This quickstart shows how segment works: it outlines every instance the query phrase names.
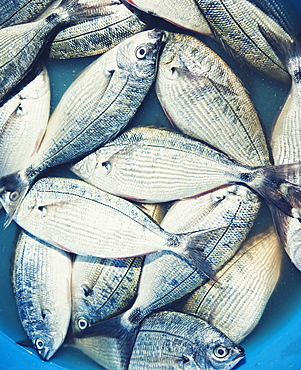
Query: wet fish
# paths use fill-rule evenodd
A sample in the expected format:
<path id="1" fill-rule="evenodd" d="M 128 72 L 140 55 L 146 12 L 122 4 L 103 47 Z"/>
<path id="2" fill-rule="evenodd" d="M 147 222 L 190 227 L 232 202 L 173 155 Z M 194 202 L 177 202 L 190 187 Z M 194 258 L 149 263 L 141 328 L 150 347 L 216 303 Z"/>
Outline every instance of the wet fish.
<path id="1" fill-rule="evenodd" d="M 50 58 L 62 59 L 83 57 L 100 54 L 104 53 L 127 38 L 146 29 L 146 25 L 134 14 L 127 9 L 123 4 L 116 4 L 108 7 L 109 14 L 104 17 L 97 17 L 66 28 L 58 33 L 51 45 L 50 54 Z"/>
<path id="2" fill-rule="evenodd" d="M 50 85 L 47 71 L 44 67 L 37 76 L 17 94 L 6 102 L 0 109 L 0 177 L 16 172 L 27 165 L 33 155 L 37 150 L 44 134 L 49 117 L 50 105 Z"/>
<path id="3" fill-rule="evenodd" d="M 101 0 L 91 5 L 82 2 L 78 0 L 61 0 L 58 6 L 49 14 L 46 9 L 45 14 L 35 21 L 11 26 L 0 29 L 0 103 L 2 104 L 10 95 L 14 89 L 21 86 L 25 77 L 29 80 L 33 77 L 29 74 L 34 73 L 35 67 L 35 63 L 39 60 L 43 50 L 45 50 L 51 39 L 59 30 L 64 25 L 75 23 L 88 17 L 94 17 L 98 14 L 102 14 L 104 5 L 111 2 L 111 0 Z"/>
<path id="4" fill-rule="evenodd" d="M 260 204 L 256 195 L 249 190 L 241 186 L 231 186 L 200 197 L 176 202 L 168 211 L 161 223 L 163 227 L 171 232 L 184 233 L 196 231 L 209 226 L 218 231 L 199 243 L 198 248 L 203 250 L 203 255 L 213 272 L 218 271 L 235 253 L 246 236 L 254 221 Z M 114 327 L 114 332 L 123 333 L 129 340 L 134 334 L 143 319 L 153 312 L 178 300 L 202 285 L 207 281 L 207 277 L 180 257 L 168 252 L 158 252 L 146 256 L 143 265 L 136 299 L 132 307 L 122 314 L 90 326 L 84 332 L 95 335 L 102 333 L 108 328 Z"/>
<path id="5" fill-rule="evenodd" d="M 245 242 L 238 252 L 217 274 L 219 284 L 210 281 L 198 289 L 180 304 L 179 310 L 183 312 L 198 316 L 217 328 L 236 343 L 241 342 L 255 327 L 260 319 L 268 301 L 278 281 L 280 275 L 282 258 L 282 250 L 276 234 L 272 226 L 267 231 L 259 234 Z"/>
<path id="6" fill-rule="evenodd" d="M 212 2 L 211 0 L 196 0 L 201 12 L 210 26 L 217 40 L 228 50 L 242 60 L 270 77 L 289 84 L 289 76 L 284 65 L 271 48 L 259 30 L 258 25 L 261 25 L 274 31 L 273 32 L 287 40 L 292 40 L 291 36 L 285 32 L 283 28 L 256 6 L 249 1 L 227 0 L 220 0 Z"/>
<path id="7" fill-rule="evenodd" d="M 71 259 L 68 253 L 59 250 L 37 239 L 25 232 L 21 231 L 17 244 L 13 266 L 13 286 L 20 318 L 22 324 L 25 331 L 39 355 L 44 360 L 49 360 L 60 347 L 66 336 L 71 314 Z"/>
<path id="8" fill-rule="evenodd" d="M 207 34 L 212 34 L 209 26 L 203 15 L 199 12 L 198 4 L 194 1 L 190 0 L 178 1 L 177 2 L 171 1 L 164 1 L 164 5 L 160 0 L 125 0 L 124 2 L 134 6 L 140 10 L 164 19 L 179 27 L 195 31 L 200 33 Z"/>
<path id="9" fill-rule="evenodd" d="M 301 46 L 299 38 L 293 42 L 289 42 L 279 37 L 270 30 L 261 28 L 261 30 L 276 52 L 286 65 L 292 80 L 291 90 L 275 124 L 272 135 L 271 144 L 272 152 L 275 164 L 292 163 L 295 161 L 300 161 L 301 155 L 301 147 L 300 143 L 301 137 L 300 123 L 301 117 L 301 111 L 300 107 L 301 95 L 300 79 L 301 73 Z M 296 267 L 301 271 L 301 232 L 300 223 L 283 215 L 274 208 L 272 208 L 273 217 L 277 232 L 284 247 L 290 258 Z M 301 175 L 300 171 L 288 177 L 289 182 L 290 181 L 301 185 Z"/>
<path id="10" fill-rule="evenodd" d="M 50 119 L 44 138 L 38 151 L 27 168 L 0 181 L 0 186 L 14 193 L 16 200 L 15 204 L 17 208 L 36 176 L 46 169 L 61 164 L 69 162 L 81 157 L 94 150 L 116 135 L 122 130 L 133 116 L 145 97 L 155 77 L 157 58 L 161 40 L 162 32 L 157 30 L 152 30 L 139 33 L 129 38 L 98 58 L 95 62 L 88 66 L 73 83 L 64 94 Z M 11 209 L 9 216 L 8 223 L 13 216 L 15 209 Z"/>
<path id="11" fill-rule="evenodd" d="M 246 185 L 257 192 L 287 215 L 296 218 L 300 218 L 300 190 L 298 186 L 287 182 L 283 179 L 283 174 L 288 171 L 298 171 L 299 164 L 289 166 L 252 168 L 241 165 L 222 153 L 200 141 L 185 137 L 179 133 L 157 128 L 147 127 L 138 127 L 125 132 L 92 155 L 91 164 L 83 164 L 90 159 L 85 159 L 77 165 L 75 173 L 86 181 L 104 190 L 123 197 L 143 202 L 163 202 L 195 196 L 230 183 L 238 183 Z M 86 168 L 90 171 L 86 175 Z"/>
<path id="12" fill-rule="evenodd" d="M 77 332 L 96 322 L 110 317 L 120 313 L 130 306 L 136 294 L 138 282 L 140 275 L 143 259 L 142 257 L 130 258 L 119 260 L 113 259 L 113 260 L 90 257 L 76 256 L 73 264 L 72 279 L 72 321 L 73 331 Z M 151 204 L 142 208 L 156 221 L 160 222 L 165 212 L 163 206 Z"/>
<path id="13" fill-rule="evenodd" d="M 269 165 L 269 155 L 266 142 L 258 115 L 249 96 L 247 91 L 234 73 L 222 59 L 202 42 L 191 36 L 179 34 L 169 33 L 166 44 L 160 57 L 156 85 L 156 92 L 160 102 L 170 122 L 184 133 L 203 141 L 222 151 L 240 163 L 251 166 Z"/>
<path id="14" fill-rule="evenodd" d="M 40 0 L 2 0 L 0 4 L 0 28 L 15 24 L 24 23 L 29 21 L 33 19 L 43 12 L 50 4 L 54 3 L 55 0 L 45 0 L 41 2 Z"/>
<path id="15" fill-rule="evenodd" d="M 19 210 L 15 215 L 15 220 L 21 227 L 49 244 L 76 254 L 87 255 L 104 258 L 123 258 L 139 256 L 161 250 L 168 250 L 181 255 L 200 269 L 207 271 L 207 265 L 203 261 L 202 252 L 198 252 L 198 247 L 197 243 L 207 237 L 212 231 L 178 235 L 166 232 L 146 214 L 130 202 L 126 200 L 104 192 L 82 181 L 73 179 L 53 178 L 48 177 L 37 180 L 24 199 Z M 7 213 L 12 202 L 8 193 L 3 193 L 1 202 Z M 212 273 L 209 268 L 208 274 Z"/>
<path id="16" fill-rule="evenodd" d="M 131 370 L 144 369 L 176 370 L 181 368 L 194 369 L 230 369 L 244 357 L 244 349 L 234 343 L 218 330 L 199 318 L 178 312 L 163 311 L 151 315 L 144 320 L 135 334 L 135 339 L 134 343 L 121 336 L 116 339 L 105 337 L 100 332 L 99 336 L 75 338 L 76 346 L 95 361 L 109 369 L 120 370 L 127 369 Z"/>

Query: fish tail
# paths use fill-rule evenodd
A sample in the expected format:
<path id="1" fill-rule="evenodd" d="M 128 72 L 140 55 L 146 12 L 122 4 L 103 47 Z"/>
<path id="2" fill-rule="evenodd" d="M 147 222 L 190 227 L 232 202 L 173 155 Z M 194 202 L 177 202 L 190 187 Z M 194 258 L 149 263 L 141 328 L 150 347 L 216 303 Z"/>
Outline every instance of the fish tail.
<path id="1" fill-rule="evenodd" d="M 207 259 L 206 246 L 208 245 L 208 241 L 213 239 L 218 241 L 223 233 L 225 232 L 226 226 L 220 228 L 207 230 L 203 230 L 186 234 L 182 234 L 183 238 L 182 245 L 179 246 L 179 248 L 175 248 L 174 251 L 175 252 L 187 260 L 191 264 L 195 266 L 195 267 L 209 278 L 217 282 L 216 275 L 212 268 L 210 263 Z"/>
<path id="2" fill-rule="evenodd" d="M 297 84 L 301 80 L 301 32 L 296 36 L 294 40 L 286 38 L 276 34 L 271 30 L 259 25 L 259 29 L 262 34 L 277 56 L 281 61 Z"/>
<path id="3" fill-rule="evenodd" d="M 14 217 L 20 206 L 22 201 L 27 193 L 29 189 L 30 185 L 22 171 L 19 171 L 0 178 L 0 199 L 1 203 L 7 214 L 4 226 L 6 228 L 8 227 Z"/>
<path id="4" fill-rule="evenodd" d="M 137 334 L 138 334 L 139 326 L 128 328 L 122 324 L 124 313 L 91 325 L 76 335 L 78 337 L 95 336 L 99 336 L 113 338 L 117 340 L 120 356 L 124 362 L 124 368 L 127 369 L 134 344 Z"/>
<path id="5" fill-rule="evenodd" d="M 62 18 L 66 22 L 77 22 L 86 20 L 87 18 L 96 17 L 104 15 L 108 15 L 112 13 L 112 10 L 109 9 L 109 6 L 117 4 L 121 4 L 119 0 L 61 0 L 56 10 L 59 11 Z"/>
<path id="6" fill-rule="evenodd" d="M 301 173 L 301 162 L 298 163 L 264 167 L 253 171 L 248 175 L 251 175 L 249 181 L 244 183 L 260 194 L 263 198 L 288 216 L 296 218 L 301 222 L 301 188 L 300 186 L 289 181 L 286 179 L 293 178 L 297 178 Z"/>

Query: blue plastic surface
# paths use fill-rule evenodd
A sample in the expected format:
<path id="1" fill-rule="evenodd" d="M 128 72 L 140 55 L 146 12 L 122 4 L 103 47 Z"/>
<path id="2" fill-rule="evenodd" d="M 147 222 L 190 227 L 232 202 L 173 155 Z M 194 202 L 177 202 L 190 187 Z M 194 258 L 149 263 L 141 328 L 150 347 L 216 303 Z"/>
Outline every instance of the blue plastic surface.
<path id="1" fill-rule="evenodd" d="M 245 348 L 246 356 L 235 368 L 243 370 L 263 369 L 286 370 L 291 369 L 296 370 L 301 369 L 301 273 L 291 263 L 285 254 L 281 278 L 270 300 L 259 324 L 254 330 L 241 344 Z M 97 364 L 75 349 L 65 345 L 57 352 L 49 362 L 43 362 L 32 348 L 26 348 L 15 343 L 21 340 L 25 340 L 26 336 L 20 324 L 12 291 L 10 276 L 10 269 L 11 257 L 18 232 L 17 226 L 13 223 L 7 229 L 0 231 L 0 319 L 0 370 L 27 369 L 62 369 L 75 370 L 79 369 L 92 370 L 101 368 Z M 265 128 L 267 139 L 270 138 L 271 128 L 288 93 L 289 89 L 254 72 L 243 66 L 238 66 L 214 42 L 209 40 L 209 44 L 217 51 L 237 73 L 249 91 L 255 106 L 258 110 Z M 52 108 L 56 105 L 64 91 L 74 79 L 78 73 L 94 59 L 94 57 L 77 60 L 63 61 L 48 61 L 47 66 L 50 74 L 52 93 Z M 146 124 L 169 125 L 155 95 L 154 88 L 150 93 L 137 113 L 133 123 Z M 252 234 L 265 229 L 271 223 L 271 219 L 268 207 L 264 204 L 254 227 Z M 64 176 L 71 174 L 65 169 L 61 168 L 53 173 Z M 4 211 L 0 210 L 0 229 L 4 221 Z M 301 17 L 301 2 L 290 0 L 298 5 L 297 10 Z"/>

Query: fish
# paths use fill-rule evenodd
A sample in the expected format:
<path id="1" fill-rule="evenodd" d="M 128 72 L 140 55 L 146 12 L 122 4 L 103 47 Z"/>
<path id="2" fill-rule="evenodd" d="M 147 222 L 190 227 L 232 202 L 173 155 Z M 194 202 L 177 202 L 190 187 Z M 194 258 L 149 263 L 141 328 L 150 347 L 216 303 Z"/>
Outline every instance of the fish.
<path id="1" fill-rule="evenodd" d="M 288 40 L 292 40 L 292 37 L 272 18 L 267 15 L 258 7 L 248 0 L 241 1 L 229 0 L 220 0 L 213 2 L 210 0 L 197 0 L 200 11 L 207 21 L 215 37 L 224 47 L 228 51 L 237 58 L 271 78 L 289 85 L 289 76 L 284 65 L 267 42 L 259 30 L 258 24 L 266 28 L 272 29 L 274 33 Z"/>
<path id="2" fill-rule="evenodd" d="M 202 253 L 198 251 L 198 243 L 216 230 L 200 231 L 193 234 L 182 234 L 178 235 L 167 232 L 141 210 L 129 201 L 104 192 L 82 181 L 70 178 L 55 178 L 47 177 L 39 180 L 33 185 L 23 200 L 14 220 L 19 226 L 40 239 L 56 247 L 75 254 L 105 258 L 119 258 L 136 257 L 164 249 L 180 254 L 211 276 L 211 271 L 203 261 Z M 1 199 L 2 204 L 6 212 L 9 212 L 10 203 L 12 202 L 8 193 L 3 193 Z"/>
<path id="3" fill-rule="evenodd" d="M 50 85 L 48 73 L 45 67 L 41 67 L 40 73 L 19 92 L 5 103 L 0 109 L 0 177 L 16 172 L 26 166 L 39 146 L 47 126 L 50 110 Z"/>
<path id="4" fill-rule="evenodd" d="M 184 133 L 207 143 L 222 151 L 238 162 L 250 166 L 262 166 L 270 164 L 268 148 L 259 117 L 247 91 L 239 79 L 225 62 L 214 52 L 203 43 L 194 37 L 189 35 L 170 33 L 166 36 L 167 40 L 160 56 L 156 81 L 156 94 L 171 124 Z"/>
<path id="5" fill-rule="evenodd" d="M 104 17 L 102 16 L 90 19 L 66 28 L 60 31 L 56 36 L 51 44 L 50 51 L 50 58 L 61 59 L 77 58 L 101 54 L 109 50 L 127 38 L 139 32 L 146 30 L 147 26 L 136 15 L 131 12 L 122 4 L 116 4 L 108 7 L 108 14 Z"/>
<path id="6" fill-rule="evenodd" d="M 261 31 L 277 54 L 284 62 L 290 74 L 292 83 L 289 94 L 276 120 L 272 133 L 271 142 L 271 146 L 273 158 L 276 165 L 280 165 L 286 163 L 292 163 L 301 159 L 301 147 L 300 142 L 301 138 L 300 131 L 300 127 L 301 111 L 300 106 L 301 90 L 300 86 L 301 66 L 301 49 L 300 38 L 297 37 L 293 42 L 288 42 L 284 39 L 279 37 L 271 30 L 262 27 Z M 301 232 L 300 223 L 283 215 L 273 207 L 271 209 L 275 226 L 282 244 L 293 264 L 301 271 Z M 295 174 L 291 174 L 287 179 L 297 184 L 301 184 L 301 174 L 299 170 Z"/>
<path id="7" fill-rule="evenodd" d="M 256 235 L 245 242 L 234 257 L 217 273 L 218 283 L 211 280 L 199 288 L 179 303 L 177 309 L 182 312 L 198 316 L 222 332 L 235 343 L 240 343 L 256 327 L 280 277 L 282 258 L 282 249 L 276 233 L 273 226 L 272 226 L 264 232 Z"/>
<path id="8" fill-rule="evenodd" d="M 31 162 L 27 167 L 0 180 L 0 188 L 8 190 L 15 195 L 15 207 L 8 216 L 6 226 L 10 223 L 14 213 L 37 176 L 47 169 L 76 160 L 93 151 L 118 134 L 129 122 L 145 97 L 155 77 L 158 54 L 163 33 L 159 30 L 154 29 L 135 34 L 98 58 L 84 70 L 65 92 L 50 118 L 47 129 L 39 149 L 32 158 Z"/>
<path id="9" fill-rule="evenodd" d="M 62 26 L 78 22 L 89 17 L 94 17 L 99 14 L 103 14 L 103 6 L 112 1 L 108 0 L 100 0 L 91 5 L 88 3 L 83 3 L 79 0 L 61 0 L 60 4 L 50 14 L 45 9 L 45 16 L 41 16 L 38 20 L 21 24 L 5 27 L 0 30 L 0 104 L 3 104 L 9 97 L 13 90 L 18 89 L 35 74 L 35 64 L 41 60 L 40 56 L 47 47 L 51 39 Z"/>
<path id="10" fill-rule="evenodd" d="M 85 257 L 77 255 L 73 263 L 72 278 L 72 322 L 73 332 L 75 333 L 94 323 L 110 317 L 120 313 L 130 306 L 136 295 L 138 283 L 142 266 L 143 257 L 129 258 L 120 260 L 116 259 L 111 260 L 94 257 Z M 162 205 L 148 204 L 141 208 L 157 222 L 161 221 L 164 215 L 164 207 Z"/>
<path id="11" fill-rule="evenodd" d="M 93 156 L 91 165 L 79 163 L 75 173 L 84 180 L 103 190 L 125 198 L 147 203 L 159 203 L 196 196 L 219 187 L 234 183 L 244 184 L 260 194 L 265 200 L 274 205 L 287 215 L 299 219 L 300 215 L 300 188 L 284 179 L 285 173 L 298 171 L 299 164 L 278 166 L 250 167 L 241 165 L 233 160 L 228 156 L 203 142 L 185 136 L 171 130 L 152 127 L 137 127 L 123 133 L 114 140 L 99 149 Z M 89 168 L 89 174 L 85 175 L 85 168 Z"/>
<path id="12" fill-rule="evenodd" d="M 45 0 L 42 2 L 39 0 L 15 0 L 13 1 L 9 0 L 5 0 L 0 2 L 0 28 L 1 28 L 16 24 L 23 23 L 33 20 L 35 18 L 45 10 L 50 4 L 54 3 L 54 0 Z"/>
<path id="13" fill-rule="evenodd" d="M 214 274 L 227 262 L 231 259 L 246 237 L 255 220 L 260 204 L 257 196 L 250 190 L 238 185 L 233 185 L 227 188 L 220 189 L 199 197 L 175 202 L 167 212 L 160 225 L 170 232 L 182 233 L 193 232 L 210 226 L 215 232 L 199 243 L 198 248 L 203 250 L 203 257 Z M 182 258 L 167 251 L 161 251 L 145 256 L 143 264 L 136 299 L 130 308 L 123 313 L 103 321 L 91 325 L 82 332 L 94 335 L 104 332 L 105 328 L 114 328 L 114 332 L 126 334 L 128 340 L 134 335 L 141 322 L 150 314 L 179 300 L 208 281 L 208 277 L 200 270 L 189 264 Z"/>
<path id="14" fill-rule="evenodd" d="M 173 311 L 160 311 L 145 318 L 135 334 L 135 340 L 129 342 L 127 338 L 121 334 L 117 339 L 107 338 L 101 332 L 97 336 L 87 337 L 74 337 L 74 345 L 102 366 L 113 370 L 159 369 L 174 370 L 182 368 L 193 369 L 232 369 L 244 356 L 244 348 L 234 343 L 221 332 L 198 317 Z"/>
<path id="15" fill-rule="evenodd" d="M 165 1 L 164 4 L 158 0 L 125 0 L 124 3 L 135 7 L 142 11 L 155 16 L 162 18 L 167 21 L 181 28 L 192 30 L 199 33 L 206 34 L 210 34 L 212 33 L 208 24 L 204 17 L 199 10 L 196 2 L 191 0 L 187 0 L 179 2 Z"/>
<path id="16" fill-rule="evenodd" d="M 71 313 L 71 273 L 72 263 L 70 255 L 65 252 L 52 247 L 29 234 L 21 230 L 17 242 L 13 264 L 12 282 L 18 310 L 22 325 L 26 333 L 40 357 L 44 360 L 49 360 L 61 346 L 67 334 Z"/>

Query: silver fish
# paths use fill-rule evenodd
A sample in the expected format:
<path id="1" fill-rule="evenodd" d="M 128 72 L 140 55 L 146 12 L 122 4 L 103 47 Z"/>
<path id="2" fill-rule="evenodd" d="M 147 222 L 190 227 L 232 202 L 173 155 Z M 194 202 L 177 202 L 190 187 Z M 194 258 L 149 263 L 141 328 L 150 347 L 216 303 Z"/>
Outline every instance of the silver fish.
<path id="1" fill-rule="evenodd" d="M 192 234 L 182 234 L 178 235 L 166 232 L 146 214 L 130 202 L 126 200 L 104 192 L 82 181 L 73 179 L 53 178 L 41 178 L 34 184 L 22 202 L 19 210 L 15 215 L 15 220 L 21 227 L 49 244 L 76 254 L 87 255 L 104 258 L 123 258 L 139 256 L 161 250 L 168 250 L 181 255 L 202 270 L 206 270 L 207 264 L 203 262 L 202 252 L 198 252 L 197 242 L 207 237 L 212 231 L 206 232 L 202 231 Z M 8 212 L 11 202 L 9 193 L 3 193 L 2 200 L 4 209 Z"/>
<path id="2" fill-rule="evenodd" d="M 157 128 L 147 127 L 138 127 L 125 132 L 92 155 L 92 164 L 82 164 L 78 164 L 79 171 L 74 172 L 86 181 L 104 190 L 123 197 L 143 202 L 156 203 L 191 197 L 231 183 L 240 183 L 248 186 L 257 192 L 287 215 L 296 218 L 300 218 L 300 192 L 299 187 L 286 181 L 282 176 L 285 171 L 299 171 L 299 164 L 289 166 L 252 168 L 241 165 L 222 153 L 200 141 L 185 137 L 179 133 Z M 86 176 L 85 168 L 89 168 L 89 172 Z"/>
<path id="3" fill-rule="evenodd" d="M 282 27 L 260 9 L 248 0 L 220 0 L 212 2 L 211 0 L 196 0 L 201 12 L 209 24 L 217 40 L 220 41 L 225 48 L 242 60 L 269 76 L 280 81 L 289 83 L 289 76 L 285 67 L 264 38 L 259 30 L 258 25 L 271 29 L 277 34 L 287 40 L 292 40 L 290 35 L 287 34 Z"/>
<path id="4" fill-rule="evenodd" d="M 278 117 L 273 130 L 271 142 L 272 152 L 275 164 L 293 163 L 295 161 L 300 161 L 301 157 L 301 133 L 300 129 L 301 111 L 300 107 L 301 95 L 301 89 L 300 85 L 301 77 L 301 45 L 299 40 L 292 42 L 288 42 L 284 39 L 280 38 L 270 30 L 262 28 L 261 30 L 275 51 L 286 65 L 292 79 L 292 83 L 290 91 L 286 101 Z M 277 232 L 284 247 L 290 258 L 296 267 L 301 271 L 301 228 L 299 222 L 283 215 L 277 209 L 272 208 L 273 217 Z M 288 180 L 301 185 L 301 172 L 296 172 L 295 174 L 288 177 Z"/>
<path id="5" fill-rule="evenodd" d="M 111 260 L 94 257 L 90 257 L 76 256 L 73 264 L 72 277 L 72 322 L 73 332 L 79 331 L 96 322 L 110 317 L 120 313 L 130 306 L 136 294 L 138 282 L 140 275 L 143 259 L 142 257 L 124 259 L 122 260 Z M 163 206 L 151 204 L 143 208 L 157 222 L 162 220 L 164 213 Z"/>
<path id="6" fill-rule="evenodd" d="M 41 0 L 2 0 L 0 4 L 0 28 L 5 27 L 16 24 L 23 23 L 27 22 L 35 18 L 45 10 L 50 4 L 54 3 L 55 0 L 45 0 L 41 2 Z"/>
<path id="7" fill-rule="evenodd" d="M 49 117 L 50 107 L 50 85 L 47 71 L 44 67 L 41 72 L 27 85 L 18 93 L 6 102 L 0 109 L 0 177 L 13 173 L 27 166 L 30 161 L 30 159 L 37 150 L 44 134 Z"/>
<path id="8" fill-rule="evenodd" d="M 39 355 L 44 360 L 49 360 L 62 344 L 66 336 L 71 314 L 71 272 L 72 264 L 70 256 L 65 252 L 52 247 L 35 238 L 29 234 L 21 231 L 17 244 L 13 266 L 13 286 L 20 318 L 25 331 Z"/>
<path id="9" fill-rule="evenodd" d="M 173 1 L 164 1 L 164 3 L 159 0 L 124 0 L 131 5 L 132 5 L 140 10 L 164 19 L 171 23 L 183 28 L 195 31 L 200 33 L 207 34 L 211 34 L 210 28 L 207 22 L 204 17 L 199 10 L 198 5 L 195 1 L 189 0 L 184 0 L 175 2 Z"/>
<path id="10" fill-rule="evenodd" d="M 260 204 L 256 195 L 246 188 L 239 186 L 232 186 L 228 188 L 220 189 L 212 193 L 193 199 L 176 202 L 166 214 L 161 224 L 166 230 L 182 233 L 191 232 L 209 226 L 213 229 L 220 230 L 199 243 L 198 248 L 203 250 L 203 255 L 212 270 L 216 272 L 233 256 L 246 236 L 254 221 Z M 143 319 L 152 312 L 178 300 L 202 285 L 207 281 L 207 277 L 180 257 L 168 252 L 158 252 L 151 255 L 147 255 L 144 261 L 138 288 L 137 297 L 132 307 L 122 314 L 102 322 L 92 325 L 83 332 L 95 335 L 104 332 L 104 328 L 114 327 L 118 333 L 124 333 L 129 339 L 133 334 Z"/>
<path id="11" fill-rule="evenodd" d="M 269 165 L 269 155 L 266 142 L 257 112 L 254 107 L 245 88 L 235 74 L 221 58 L 203 43 L 192 36 L 169 33 L 166 44 L 160 57 L 156 85 L 156 92 L 160 102 L 170 122 L 184 133 L 203 141 L 222 151 L 240 163 L 251 166 Z"/>
<path id="12" fill-rule="evenodd" d="M 66 28 L 58 33 L 51 45 L 50 54 L 50 58 L 62 59 L 83 57 L 100 54 L 105 52 L 112 48 L 122 41 L 138 32 L 145 30 L 146 26 L 136 15 L 131 12 L 122 4 L 117 4 L 108 7 L 109 14 L 104 17 L 97 17 Z"/>
<path id="13" fill-rule="evenodd" d="M 236 255 L 217 273 L 218 283 L 210 281 L 198 289 L 186 299 L 180 303 L 180 311 L 198 316 L 220 330 L 228 337 L 236 343 L 241 342 L 255 327 L 260 319 L 268 301 L 278 281 L 280 275 L 282 258 L 282 250 L 276 234 L 272 226 L 267 231 L 259 234 L 245 242 Z"/>
<path id="14" fill-rule="evenodd" d="M 94 17 L 98 14 L 102 14 L 103 8 L 99 6 L 112 2 L 109 0 L 100 0 L 92 5 L 76 0 L 61 0 L 58 6 L 49 14 L 46 9 L 45 14 L 35 21 L 11 26 L 0 29 L 0 102 L 3 103 L 9 96 L 13 89 L 20 85 L 26 76 L 30 80 L 30 72 L 35 69 L 35 64 L 42 52 L 50 41 L 50 38 L 64 25 L 75 23 L 88 17 Z"/>
<path id="15" fill-rule="evenodd" d="M 20 202 L 37 175 L 47 168 L 72 161 L 94 150 L 116 135 L 122 130 L 133 116 L 145 97 L 155 77 L 158 52 L 163 32 L 156 30 L 151 30 L 139 33 L 127 39 L 100 57 L 85 69 L 64 94 L 50 119 L 44 138 L 38 151 L 27 168 L 0 181 L 6 189 L 10 188 L 16 198 L 16 208 Z M 13 209 L 8 222 L 13 216 Z"/>
<path id="16" fill-rule="evenodd" d="M 244 349 L 234 343 L 218 330 L 199 318 L 178 312 L 163 311 L 151 315 L 144 320 L 131 341 L 121 335 L 116 339 L 105 336 L 101 333 L 93 337 L 87 337 L 75 338 L 75 345 L 99 364 L 113 370 L 137 370 L 146 369 L 157 370 L 200 369 L 212 370 L 217 369 L 232 369 L 244 356 Z M 114 333 L 114 326 L 107 329 Z"/>

